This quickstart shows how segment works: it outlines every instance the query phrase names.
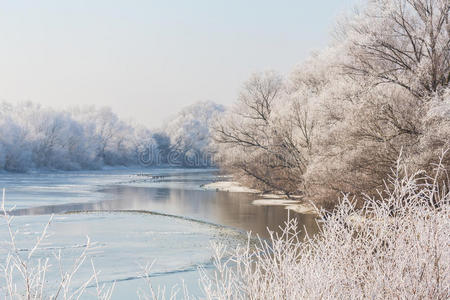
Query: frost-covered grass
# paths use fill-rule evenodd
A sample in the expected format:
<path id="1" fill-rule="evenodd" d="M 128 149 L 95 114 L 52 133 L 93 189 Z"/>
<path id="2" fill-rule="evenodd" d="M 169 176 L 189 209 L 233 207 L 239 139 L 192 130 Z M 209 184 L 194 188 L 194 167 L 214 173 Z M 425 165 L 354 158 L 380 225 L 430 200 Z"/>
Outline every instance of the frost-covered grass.
<path id="1" fill-rule="evenodd" d="M 114 289 L 114 285 L 108 287 L 99 283 L 98 274 L 91 259 L 92 271 L 92 275 L 84 280 L 81 284 L 77 285 L 73 283 L 78 271 L 88 258 L 88 251 L 92 249 L 92 245 L 88 237 L 85 247 L 82 252 L 73 261 L 70 265 L 64 264 L 60 251 L 54 253 L 53 257 L 41 257 L 37 252 L 48 236 L 48 228 L 52 221 L 52 216 L 48 221 L 33 245 L 30 249 L 20 249 L 16 243 L 18 231 L 13 229 L 13 223 L 14 217 L 9 215 L 5 207 L 5 189 L 3 189 L 1 208 L 1 212 L 6 224 L 9 236 L 9 241 L 6 241 L 9 248 L 6 256 L 0 260 L 0 277 L 2 281 L 0 285 L 0 297 L 7 299 L 63 299 L 67 300 L 72 299 L 80 299 L 85 294 L 86 288 L 90 285 L 94 285 L 97 299 L 106 300 L 110 299 Z M 52 271 L 58 279 L 50 281 L 48 274 Z"/>
<path id="2" fill-rule="evenodd" d="M 256 246 L 250 242 L 238 248 L 229 249 L 224 245 L 214 245 L 216 271 L 211 272 L 200 268 L 201 277 L 200 284 L 205 299 L 448 299 L 450 295 L 450 195 L 446 184 L 441 179 L 447 177 L 440 164 L 432 178 L 421 171 L 408 176 L 399 166 L 386 185 L 386 189 L 375 198 L 367 198 L 363 208 L 357 208 L 354 200 L 344 196 L 339 205 L 331 212 L 320 211 L 321 232 L 317 235 L 300 239 L 297 221 L 293 219 L 287 221 L 281 234 L 271 233 L 271 240 L 259 240 Z M 46 273 L 56 271 L 49 268 L 48 259 L 32 260 L 33 254 L 45 236 L 46 229 L 26 258 L 19 253 L 14 243 L 15 233 L 11 230 L 11 249 L 2 266 L 3 279 L 1 292 L 11 299 L 43 299 L 58 292 L 57 298 L 70 299 L 79 297 L 88 284 L 95 284 L 98 273 L 93 266 L 93 275 L 80 287 L 70 288 L 70 282 L 78 267 L 86 258 L 85 252 L 75 261 L 72 269 L 61 273 L 61 280 L 55 285 L 57 289 L 47 290 Z M 148 291 L 137 291 L 140 299 L 193 299 L 185 285 L 173 288 L 153 287 L 149 276 L 142 276 L 147 283 Z M 98 286 L 98 298 L 107 299 L 111 296 L 112 288 Z M 8 221 L 9 217 L 4 211 L 4 216 Z M 151 274 L 147 268 L 144 274 Z M 56 261 L 60 261 L 60 257 L 56 256 Z"/>
<path id="3" fill-rule="evenodd" d="M 255 250 L 250 244 L 236 249 L 228 249 L 222 245 L 215 245 L 215 259 L 217 270 L 213 276 L 203 275 L 202 284 L 207 299 L 448 299 L 450 280 L 450 211 L 448 190 L 440 190 L 437 177 L 431 178 L 421 173 L 400 177 L 398 170 L 387 186 L 386 190 L 376 198 L 367 198 L 364 209 L 357 209 L 352 200 L 345 197 L 331 214 L 321 212 L 321 234 L 300 241 L 296 219 L 288 220 L 281 235 L 272 233 L 270 241 L 261 240 Z"/>

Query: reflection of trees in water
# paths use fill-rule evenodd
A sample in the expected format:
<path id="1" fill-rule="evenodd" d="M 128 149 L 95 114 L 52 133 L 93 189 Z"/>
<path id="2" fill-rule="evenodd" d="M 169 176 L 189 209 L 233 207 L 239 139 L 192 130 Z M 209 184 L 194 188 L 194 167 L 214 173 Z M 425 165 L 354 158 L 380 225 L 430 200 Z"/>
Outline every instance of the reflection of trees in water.
<path id="1" fill-rule="evenodd" d="M 264 237 L 268 236 L 267 229 L 278 231 L 280 225 L 288 219 L 288 211 L 282 206 L 255 206 L 250 203 L 258 196 L 251 194 L 179 189 L 173 188 L 155 188 L 120 186 L 115 186 L 103 190 L 105 200 L 92 203 L 79 203 L 44 206 L 26 209 L 15 210 L 14 215 L 58 214 L 68 212 L 77 212 L 98 210 L 105 211 L 114 210 L 151 211 L 160 212 L 202 220 L 222 225 L 234 227 L 247 231 L 251 231 Z M 317 231 L 315 220 L 313 216 L 290 213 L 291 217 L 297 217 L 301 231 L 304 225 L 311 234 Z"/>
<path id="2" fill-rule="evenodd" d="M 115 187 L 105 191 L 112 195 L 115 200 L 99 203 L 98 209 L 141 209 L 153 211 L 161 211 L 177 215 L 181 215 L 209 221 L 223 225 L 235 227 L 258 234 L 263 236 L 267 236 L 267 228 L 278 231 L 280 225 L 288 219 L 288 210 L 281 206 L 255 206 L 250 203 L 257 197 L 251 194 L 208 191 L 201 191 L 177 189 L 159 188 L 127 187 Z M 291 212 L 291 217 L 296 217 L 299 221 L 302 231 L 304 225 L 312 234 L 318 230 L 314 216 L 302 215 Z"/>

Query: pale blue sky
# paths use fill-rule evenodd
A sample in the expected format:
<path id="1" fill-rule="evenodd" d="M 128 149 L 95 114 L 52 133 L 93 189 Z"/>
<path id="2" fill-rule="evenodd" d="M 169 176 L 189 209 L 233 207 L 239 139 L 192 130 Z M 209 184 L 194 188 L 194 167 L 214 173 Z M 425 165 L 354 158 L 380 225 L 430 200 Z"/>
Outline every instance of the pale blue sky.
<path id="1" fill-rule="evenodd" d="M 62 107 L 79 104 L 109 105 L 120 115 L 150 126 L 157 126 L 165 119 L 184 106 L 202 100 L 211 100 L 227 105 L 235 100 L 242 82 L 254 72 L 269 69 L 285 73 L 307 57 L 310 52 L 325 46 L 329 41 L 332 26 L 337 16 L 352 7 L 358 0 L 299 0 L 295 1 L 237 0 L 146 1 L 82 0 L 63 1 L 17 0 L 6 1 L 0 0 L 0 99 L 12 102 L 29 100 L 56 107 Z"/>

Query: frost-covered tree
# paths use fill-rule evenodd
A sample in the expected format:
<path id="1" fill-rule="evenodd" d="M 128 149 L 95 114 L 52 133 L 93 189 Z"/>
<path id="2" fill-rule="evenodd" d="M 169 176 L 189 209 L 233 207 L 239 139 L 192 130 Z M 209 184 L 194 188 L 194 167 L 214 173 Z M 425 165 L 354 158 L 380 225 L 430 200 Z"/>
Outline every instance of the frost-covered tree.
<path id="1" fill-rule="evenodd" d="M 15 121 L 15 111 L 12 105 L 5 103 L 0 103 L 0 118 L 0 168 L 9 171 L 22 171 L 27 169 L 32 163 L 31 157 L 32 157 L 31 145 L 26 136 L 26 131 L 20 123 Z"/>
<path id="2" fill-rule="evenodd" d="M 401 86 L 417 97 L 423 97 L 441 91 L 447 86 L 450 80 L 450 49 L 449 38 L 450 34 L 449 13 L 449 0 L 370 0 L 362 11 L 354 16 L 343 28 L 344 37 L 347 44 L 351 60 L 346 66 L 348 72 L 352 74 L 373 77 L 379 84 L 386 83 L 391 83 Z"/>
<path id="3" fill-rule="evenodd" d="M 223 112 L 223 107 L 211 102 L 200 102 L 185 109 L 169 122 L 163 132 L 154 132 L 143 126 L 130 123 L 120 119 L 109 107 L 97 108 L 92 106 L 88 107 L 77 107 L 66 110 L 56 110 L 33 103 L 22 103 L 14 105 L 4 102 L 0 106 L 0 170 L 15 171 L 25 171 L 29 169 L 55 169 L 66 170 L 97 169 L 103 166 L 136 165 L 150 166 L 160 164 L 168 164 L 170 160 L 179 165 L 184 165 L 192 167 L 207 166 L 211 165 L 211 157 L 202 155 L 210 150 L 210 124 L 217 114 Z"/>
<path id="4" fill-rule="evenodd" d="M 63 111 L 58 111 L 31 103 L 25 103 L 14 105 L 6 103 L 1 103 L 0 118 L 0 168 L 9 171 L 25 171 L 31 168 L 37 168 L 73 170 L 99 168 L 104 165 L 138 164 L 136 151 L 137 138 L 145 138 L 135 134 L 135 128 L 119 119 L 110 109 L 82 108 Z"/>
<path id="5" fill-rule="evenodd" d="M 448 115 L 435 113 L 430 117 L 430 109 L 437 104 L 444 112 L 449 105 L 447 93 L 450 73 L 449 64 L 449 46 L 448 1 L 434 0 L 411 1 L 407 0 L 377 0 L 368 2 L 365 8 L 348 20 L 341 28 L 343 33 L 333 48 L 340 54 L 331 60 L 331 72 L 335 77 L 319 101 L 322 108 L 318 118 L 325 122 L 320 135 L 320 143 L 316 150 L 317 156 L 314 163 L 309 170 L 308 181 L 314 183 L 316 188 L 323 189 L 324 183 L 333 198 L 338 191 L 354 193 L 374 191 L 383 185 L 383 179 L 390 171 L 390 167 L 401 153 L 411 170 L 428 169 L 432 161 L 443 148 L 448 147 L 448 136 L 442 133 L 447 131 L 435 129 L 448 127 Z M 449 166 L 447 156 L 444 160 L 444 165 Z M 313 187 L 313 194 L 318 195 Z M 428 141 L 427 147 L 423 144 Z"/>
<path id="6" fill-rule="evenodd" d="M 85 129 L 89 134 L 90 139 L 89 143 L 92 145 L 96 145 L 96 154 L 99 160 L 109 165 L 118 164 L 136 163 L 136 159 L 130 159 L 130 157 L 134 151 L 134 141 L 133 143 L 134 128 L 119 118 L 110 108 L 106 107 L 98 109 L 92 107 L 74 110 L 74 114 L 80 121 L 83 125 Z"/>
<path id="7" fill-rule="evenodd" d="M 242 180 L 251 185 L 266 190 L 279 190 L 288 194 L 301 191 L 303 181 L 302 176 L 307 166 L 308 154 L 312 144 L 311 140 L 314 123 L 310 118 L 306 98 L 300 93 L 291 93 L 286 83 L 281 76 L 272 71 L 253 75 L 244 85 L 236 103 L 221 121 L 215 125 L 215 138 L 221 157 L 222 165 L 234 171 Z"/>
<path id="8" fill-rule="evenodd" d="M 300 192 L 310 199 L 322 201 L 334 201 L 340 192 L 353 194 L 370 193 L 383 186 L 383 180 L 401 153 L 410 170 L 429 169 L 434 159 L 442 149 L 449 146 L 449 90 L 450 25 L 448 21 L 449 4 L 448 0 L 368 0 L 363 7 L 339 25 L 333 44 L 328 48 L 313 55 L 291 73 L 287 80 L 271 79 L 271 84 L 264 83 L 268 76 L 252 77 L 244 87 L 245 96 L 238 99 L 234 107 L 217 127 L 219 151 L 224 158 L 224 166 L 231 166 L 235 173 L 248 175 L 241 180 L 255 186 L 255 181 L 247 181 L 248 176 L 259 182 L 262 189 L 275 189 L 286 191 Z M 267 102 L 258 91 L 275 87 L 279 87 Z M 444 166 L 450 166 L 450 159 L 447 154 L 443 161 Z"/>
<path id="9" fill-rule="evenodd" d="M 168 163 L 192 167 L 199 166 L 207 166 L 213 163 L 210 156 L 212 152 L 211 143 L 211 134 L 210 129 L 213 121 L 224 111 L 224 107 L 210 101 L 198 102 L 183 109 L 174 117 L 170 120 L 165 125 L 162 131 L 170 140 L 170 155 Z M 158 138 L 163 146 L 164 140 L 163 135 L 159 135 Z"/>

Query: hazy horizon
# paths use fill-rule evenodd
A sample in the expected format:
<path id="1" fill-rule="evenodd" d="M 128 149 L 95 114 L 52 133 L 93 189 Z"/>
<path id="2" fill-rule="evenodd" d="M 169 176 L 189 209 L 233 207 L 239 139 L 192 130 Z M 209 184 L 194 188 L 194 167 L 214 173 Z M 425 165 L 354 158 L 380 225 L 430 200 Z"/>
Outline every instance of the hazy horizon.
<path id="1" fill-rule="evenodd" d="M 110 106 L 119 116 L 152 127 L 158 127 L 163 121 L 185 106 L 196 102 L 210 100 L 227 106 L 234 101 L 242 83 L 254 72 L 270 69 L 285 73 L 307 57 L 313 50 L 321 48 L 329 41 L 331 29 L 338 15 L 352 7 L 357 0 L 311 2 L 307 1 L 194 1 L 140 1 L 126 2 L 101 0 L 64 3 L 57 1 L 17 1 L 0 3 L 0 35 L 4 44 L 0 48 L 0 99 L 13 103 L 31 101 L 58 108 L 76 105 Z"/>

